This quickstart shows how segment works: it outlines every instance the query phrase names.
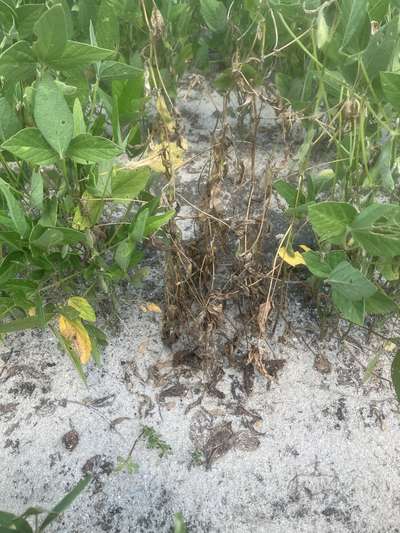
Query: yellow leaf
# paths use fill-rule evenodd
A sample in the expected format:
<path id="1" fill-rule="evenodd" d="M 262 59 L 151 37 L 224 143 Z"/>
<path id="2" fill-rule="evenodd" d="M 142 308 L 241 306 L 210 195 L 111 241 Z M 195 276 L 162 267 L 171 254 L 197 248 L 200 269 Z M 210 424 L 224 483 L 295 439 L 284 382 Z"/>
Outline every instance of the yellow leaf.
<path id="1" fill-rule="evenodd" d="M 104 202 L 97 199 L 89 193 L 85 191 L 82 196 L 80 201 L 80 205 L 75 208 L 72 224 L 72 228 L 83 231 L 91 227 L 96 223 Z"/>
<path id="2" fill-rule="evenodd" d="M 67 302 L 68 306 L 73 308 L 79 313 L 79 317 L 90 322 L 94 322 L 96 319 L 95 311 L 88 301 L 82 297 L 76 296 L 69 298 Z"/>
<path id="3" fill-rule="evenodd" d="M 36 308 L 34 307 L 30 307 L 27 312 L 28 316 L 32 317 L 36 316 Z"/>
<path id="4" fill-rule="evenodd" d="M 311 251 L 311 247 L 310 249 L 307 245 L 301 244 L 303 245 L 299 245 L 299 246 L 303 251 L 307 252 Z"/>
<path id="5" fill-rule="evenodd" d="M 147 311 L 156 313 L 160 313 L 162 312 L 160 307 L 159 306 L 155 304 L 150 302 L 151 303 L 147 303 L 146 306 Z"/>
<path id="6" fill-rule="evenodd" d="M 159 95 L 156 102 L 156 107 L 159 114 L 163 122 L 169 131 L 172 132 L 175 130 L 176 124 L 169 111 L 164 99 L 161 95 Z"/>
<path id="7" fill-rule="evenodd" d="M 92 346 L 89 334 L 80 320 L 71 320 L 61 315 L 59 317 L 59 329 L 62 336 L 67 340 L 71 342 L 74 349 L 79 356 L 82 364 L 87 364 L 91 357 Z"/>
<path id="8" fill-rule="evenodd" d="M 384 350 L 388 352 L 392 352 L 396 350 L 397 346 L 396 344 L 388 340 L 389 341 L 385 341 L 383 347 L 384 345 Z"/>
<path id="9" fill-rule="evenodd" d="M 187 148 L 187 142 L 182 138 L 179 145 L 174 142 L 169 143 L 165 142 L 154 145 L 151 148 L 147 153 L 145 157 L 137 161 L 129 161 L 124 168 L 135 170 L 144 167 L 148 167 L 156 172 L 164 172 L 165 169 L 163 161 L 171 165 L 175 170 L 184 164 L 184 154 Z"/>
<path id="10" fill-rule="evenodd" d="M 147 159 L 149 167 L 156 172 L 164 172 L 165 168 L 163 162 L 164 160 L 174 168 L 177 169 L 183 164 L 184 160 L 183 156 L 185 151 L 181 146 L 179 146 L 175 143 L 170 143 L 165 142 L 158 144 L 154 145 L 148 155 Z"/>
<path id="11" fill-rule="evenodd" d="M 291 266 L 305 265 L 305 261 L 301 253 L 296 251 L 295 253 L 294 251 L 290 252 L 286 247 L 282 246 L 278 249 L 278 254 L 281 259 L 285 262 Z"/>

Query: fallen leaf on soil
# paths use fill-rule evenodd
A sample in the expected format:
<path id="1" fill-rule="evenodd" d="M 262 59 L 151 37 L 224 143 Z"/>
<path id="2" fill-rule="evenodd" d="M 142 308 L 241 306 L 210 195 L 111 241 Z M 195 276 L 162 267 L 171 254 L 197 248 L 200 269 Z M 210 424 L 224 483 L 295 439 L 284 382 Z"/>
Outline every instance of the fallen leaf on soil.
<path id="1" fill-rule="evenodd" d="M 320 354 L 315 357 L 314 366 L 314 368 L 318 371 L 323 374 L 327 374 L 331 372 L 331 364 L 327 357 L 321 354 Z"/>
<path id="2" fill-rule="evenodd" d="M 11 413 L 15 411 L 18 405 L 18 403 L 10 403 L 6 404 L 0 404 L 0 416 L 3 415 Z"/>
<path id="3" fill-rule="evenodd" d="M 199 370 L 201 367 L 201 358 L 196 354 L 196 350 L 181 350 L 173 353 L 173 363 L 172 363 L 174 367 L 183 366 L 187 366 L 195 370 Z"/>
<path id="4" fill-rule="evenodd" d="M 81 320 L 70 320 L 60 314 L 59 321 L 59 327 L 61 335 L 67 340 L 71 342 L 75 350 L 79 356 L 82 364 L 86 364 L 90 360 L 92 348 L 90 337 L 86 329 L 80 321 Z"/>
<path id="5" fill-rule="evenodd" d="M 266 360 L 264 361 L 264 365 L 268 373 L 275 379 L 278 377 L 278 372 L 283 369 L 286 363 L 286 359 L 269 359 L 271 360 Z"/>
<path id="6" fill-rule="evenodd" d="M 159 401 L 162 402 L 168 397 L 178 397 L 186 395 L 186 394 L 188 390 L 186 386 L 182 384 L 178 384 L 170 386 L 162 391 L 161 392 L 159 396 Z"/>
<path id="7" fill-rule="evenodd" d="M 162 311 L 160 307 L 157 304 L 150 302 L 144 306 L 144 308 L 146 312 L 161 313 Z M 143 307 L 142 308 L 143 310 Z"/>
<path id="8" fill-rule="evenodd" d="M 208 439 L 205 444 L 203 451 L 207 468 L 209 468 L 213 462 L 227 453 L 233 446 L 233 433 L 231 425 L 231 422 L 227 422 L 214 427 L 211 431 Z"/>
<path id="9" fill-rule="evenodd" d="M 131 420 L 131 418 L 129 417 L 118 417 L 110 422 L 110 429 L 115 429 L 115 425 L 116 426 L 123 422 L 127 420 Z"/>
<path id="10" fill-rule="evenodd" d="M 99 398 L 95 399 L 88 398 L 84 399 L 83 403 L 88 406 L 96 407 L 98 408 L 111 406 L 114 402 L 116 397 L 115 393 Z"/>
<path id="11" fill-rule="evenodd" d="M 72 430 L 63 435 L 62 440 L 63 443 L 65 448 L 69 451 L 73 451 L 75 449 L 79 442 L 79 436 L 76 430 Z"/>
<path id="12" fill-rule="evenodd" d="M 253 434 L 249 431 L 240 431 L 233 436 L 233 447 L 239 450 L 244 451 L 253 451 L 258 448 L 260 444 L 260 440 Z"/>
<path id="13" fill-rule="evenodd" d="M 243 369 L 243 383 L 244 389 L 248 397 L 250 395 L 253 389 L 254 383 L 255 374 L 254 371 L 254 366 L 251 364 L 246 364 Z"/>
<path id="14" fill-rule="evenodd" d="M 141 354 L 143 354 L 146 350 L 149 343 L 149 341 L 147 338 L 145 341 L 141 342 L 138 348 L 138 352 Z"/>
<path id="15" fill-rule="evenodd" d="M 262 356 L 259 350 L 256 346 L 253 345 L 250 350 L 248 354 L 248 358 L 247 363 L 249 366 L 250 364 L 254 365 L 254 368 L 257 369 L 260 374 L 267 378 L 271 380 L 273 378 L 272 377 L 267 370 L 264 364 Z"/>

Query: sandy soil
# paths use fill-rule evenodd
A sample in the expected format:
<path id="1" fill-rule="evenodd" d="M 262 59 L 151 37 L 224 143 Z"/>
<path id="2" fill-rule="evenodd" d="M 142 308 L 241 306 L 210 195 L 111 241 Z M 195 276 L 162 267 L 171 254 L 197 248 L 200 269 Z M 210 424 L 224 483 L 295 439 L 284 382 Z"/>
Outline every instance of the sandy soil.
<path id="1" fill-rule="evenodd" d="M 218 387 L 219 394 L 208 394 L 196 406 L 204 377 L 191 359 L 190 364 L 173 367 L 174 355 L 160 340 L 161 315 L 143 311 L 143 303 L 154 302 L 162 306 L 163 272 L 159 257 L 148 262 L 152 273 L 142 290 L 121 290 L 121 328 L 110 337 L 102 369 L 89 366 L 87 387 L 82 383 L 50 334 L 36 331 L 9 336 L 0 348 L 0 509 L 18 513 L 34 503 L 48 509 L 87 472 L 93 472 L 94 483 L 50 530 L 68 533 L 119 532 L 170 532 L 175 512 L 182 511 L 190 532 L 268 532 L 387 533 L 400 531 L 399 408 L 388 380 L 392 355 L 386 352 L 376 338 L 368 338 L 365 332 L 356 329 L 343 339 L 337 334 L 322 342 L 315 313 L 294 296 L 274 333 L 264 340 L 271 360 L 282 360 L 273 383 L 256 374 L 252 392 L 248 395 L 243 374 L 226 366 Z M 193 153 L 204 151 L 220 100 L 215 93 L 205 94 L 204 89 L 192 91 L 186 101 L 182 90 L 180 107 Z M 156 449 L 149 449 L 143 436 L 135 445 L 131 458 L 138 466 L 137 473 L 117 472 L 119 465 L 145 426 L 155 429 L 172 450 L 161 458 Z M 263 166 L 273 150 L 278 159 L 281 148 L 272 112 L 267 110 L 263 118 L 258 165 Z M 200 157 L 180 174 L 181 187 L 190 190 L 205 162 Z M 374 376 L 364 384 L 365 366 L 376 356 L 380 358 Z M 192 228 L 190 219 L 181 218 L 181 228 L 190 235 Z M 191 210 L 183 205 L 180 214 L 190 216 Z"/>

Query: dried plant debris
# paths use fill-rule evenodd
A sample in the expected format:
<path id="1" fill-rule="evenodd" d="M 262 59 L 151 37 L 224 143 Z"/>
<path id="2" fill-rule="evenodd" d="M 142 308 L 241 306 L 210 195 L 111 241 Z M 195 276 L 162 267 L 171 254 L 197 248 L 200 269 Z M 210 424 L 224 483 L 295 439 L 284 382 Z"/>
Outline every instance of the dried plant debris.
<path id="1" fill-rule="evenodd" d="M 332 365 L 328 358 L 322 354 L 318 354 L 315 358 L 314 362 L 314 366 L 315 370 L 316 370 L 322 374 L 329 374 L 332 370 Z"/>
<path id="2" fill-rule="evenodd" d="M 173 367 L 185 366 L 190 368 L 194 371 L 201 370 L 201 359 L 198 354 L 196 347 L 195 349 L 181 350 L 174 352 L 173 357 L 173 362 L 172 360 Z"/>
<path id="3" fill-rule="evenodd" d="M 232 421 L 216 422 L 214 416 L 202 408 L 193 415 L 190 428 L 190 438 L 194 445 L 196 454 L 196 464 L 203 464 L 208 470 L 215 461 L 227 454 L 230 450 L 235 449 L 249 452 L 255 450 L 260 444 L 259 437 L 263 435 L 256 433 L 250 429 L 234 431 Z M 244 409 L 240 413 L 246 413 L 251 415 Z M 256 420 L 259 420 L 258 415 Z"/>
<path id="4" fill-rule="evenodd" d="M 63 445 L 66 449 L 67 450 L 71 452 L 76 448 L 79 442 L 79 435 L 77 431 L 73 429 L 63 435 L 62 440 Z"/>
<path id="5" fill-rule="evenodd" d="M 249 339 L 265 335 L 268 329 L 268 323 L 274 307 L 271 265 L 265 259 L 265 243 L 268 238 L 268 212 L 271 196 L 272 177 L 276 170 L 270 160 L 264 168 L 256 168 L 257 135 L 259 119 L 259 108 L 262 104 L 262 98 L 255 93 L 249 94 L 247 87 L 238 87 L 240 101 L 247 102 L 242 111 L 250 116 L 251 129 L 246 140 L 246 148 L 239 153 L 237 146 L 241 141 L 232 130 L 227 119 L 228 96 L 223 99 L 223 111 L 218 116 L 213 136 L 210 157 L 200 177 L 196 194 L 183 192 L 178 199 L 193 208 L 194 234 L 189 238 L 182 238 L 176 221 L 169 223 L 169 235 L 171 246 L 166 259 L 166 273 L 165 306 L 163 320 L 163 340 L 171 347 L 179 340 L 183 348 L 174 354 L 174 367 L 185 365 L 195 370 L 202 368 L 208 376 L 227 359 L 230 366 L 241 368 L 247 363 L 245 355 Z M 207 380 L 207 393 L 223 399 L 225 394 L 216 387 L 215 375 Z M 259 372 L 268 377 L 261 365 L 253 363 Z M 250 394 L 252 387 L 249 373 L 246 391 Z M 191 201 L 186 198 L 186 193 L 190 195 Z"/>
<path id="6" fill-rule="evenodd" d="M 162 390 L 159 395 L 159 400 L 160 402 L 164 402 L 166 398 L 173 397 L 182 397 L 187 395 L 188 389 L 184 384 L 177 383 L 177 384 L 172 385 Z"/>

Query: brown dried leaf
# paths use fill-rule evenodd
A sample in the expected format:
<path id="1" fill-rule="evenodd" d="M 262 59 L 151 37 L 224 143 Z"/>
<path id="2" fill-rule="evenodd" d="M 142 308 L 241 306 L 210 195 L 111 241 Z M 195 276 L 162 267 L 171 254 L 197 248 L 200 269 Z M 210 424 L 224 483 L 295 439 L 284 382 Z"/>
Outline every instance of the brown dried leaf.
<path id="1" fill-rule="evenodd" d="M 155 6 L 154 5 L 152 12 L 150 21 L 151 23 L 151 30 L 156 39 L 160 39 L 163 35 L 165 30 L 165 24 L 164 19 L 159 9 Z"/>
<path id="2" fill-rule="evenodd" d="M 176 384 L 167 388 L 162 391 L 161 392 L 159 396 L 159 401 L 162 402 L 168 397 L 179 397 L 183 396 L 187 394 L 188 390 L 186 386 L 182 384 Z"/>
<path id="3" fill-rule="evenodd" d="M 233 440 L 233 446 L 237 449 L 243 451 L 253 451 L 258 448 L 260 444 L 260 440 L 254 434 L 249 431 L 240 431 L 234 435 Z"/>
<path id="4" fill-rule="evenodd" d="M 266 326 L 268 318 L 269 315 L 272 308 L 272 305 L 270 300 L 268 298 L 268 300 L 259 306 L 259 310 L 257 320 L 260 333 L 263 336 L 266 332 Z"/>
<path id="5" fill-rule="evenodd" d="M 209 468 L 213 462 L 227 453 L 233 446 L 233 433 L 230 421 L 219 425 L 215 427 L 211 430 L 210 435 L 204 447 L 203 451 L 206 465 Z"/>
<path id="6" fill-rule="evenodd" d="M 327 374 L 331 372 L 332 365 L 331 364 L 327 357 L 321 354 L 320 354 L 315 357 L 314 366 L 314 368 L 318 371 L 323 374 Z"/>
<path id="7" fill-rule="evenodd" d="M 210 190 L 209 208 L 214 211 L 220 214 L 223 210 L 222 195 L 222 189 L 221 184 L 219 181 L 215 181 Z"/>

